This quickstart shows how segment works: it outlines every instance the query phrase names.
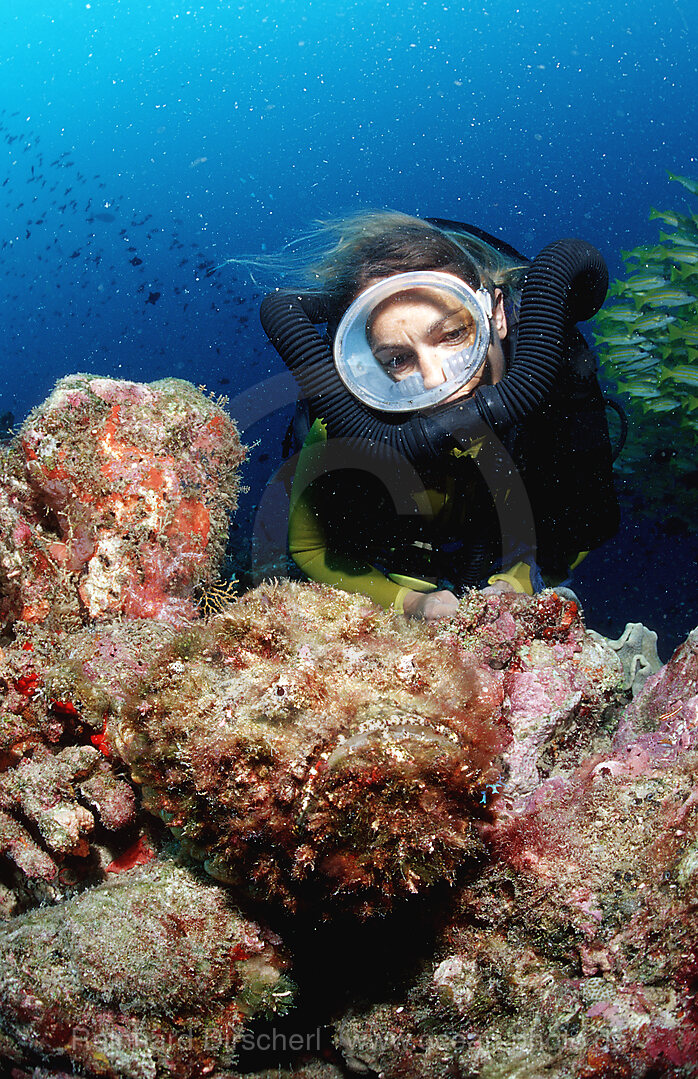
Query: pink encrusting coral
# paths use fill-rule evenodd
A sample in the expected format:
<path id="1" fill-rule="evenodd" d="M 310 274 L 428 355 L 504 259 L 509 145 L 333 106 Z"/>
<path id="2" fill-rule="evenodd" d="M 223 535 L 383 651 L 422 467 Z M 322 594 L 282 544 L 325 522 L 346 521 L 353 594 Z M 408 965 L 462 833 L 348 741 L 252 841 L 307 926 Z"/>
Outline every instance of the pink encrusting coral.
<path id="1" fill-rule="evenodd" d="M 455 640 L 465 656 L 474 658 L 497 678 L 503 695 L 503 713 L 512 736 L 503 756 L 507 798 L 524 797 L 547 775 L 580 762 L 598 746 L 611 744 L 603 719 L 607 710 L 613 723 L 613 707 L 621 697 L 622 667 L 613 650 L 587 632 L 576 603 L 561 599 L 552 591 L 531 598 L 517 595 L 493 596 L 473 591 L 463 602 L 457 614 L 437 632 L 441 638 Z"/>
<path id="2" fill-rule="evenodd" d="M 698 926 L 694 915 L 698 898 L 698 727 L 691 721 L 698 677 L 698 632 L 694 632 L 620 719 L 622 735 L 603 752 L 545 781 L 525 799 L 507 799 L 506 790 L 495 809 L 495 824 L 486 827 L 491 860 L 478 878 L 461 889 L 430 967 L 387 1004 L 344 1016 L 338 1024 L 338 1042 L 347 1056 L 388 1079 L 466 1075 L 544 1075 L 560 1079 L 687 1079 L 698 1075 Z M 666 728 L 672 711 L 680 726 Z"/>
<path id="3" fill-rule="evenodd" d="M 142 786 L 144 804 L 160 815 L 213 876 L 242 887 L 256 897 L 353 911 L 362 916 L 390 909 L 396 899 L 423 891 L 436 881 L 453 880 L 457 869 L 483 852 L 475 824 L 486 815 L 487 788 L 498 778 L 497 757 L 509 736 L 500 714 L 501 692 L 490 674 L 420 627 L 381 611 L 367 600 L 321 586 L 286 583 L 262 585 L 205 625 L 193 625 L 165 646 L 127 708 L 108 721 L 107 736 Z"/>
<path id="4" fill-rule="evenodd" d="M 110 620 L 117 616 L 158 618 L 178 623 L 194 616 L 193 589 L 216 580 L 227 539 L 228 515 L 237 504 L 239 466 L 245 456 L 234 424 L 221 407 L 185 382 L 169 378 L 149 385 L 74 374 L 60 381 L 47 401 L 32 412 L 4 460 L 0 493 L 0 579 L 3 619 L 63 628 L 94 620 Z"/>

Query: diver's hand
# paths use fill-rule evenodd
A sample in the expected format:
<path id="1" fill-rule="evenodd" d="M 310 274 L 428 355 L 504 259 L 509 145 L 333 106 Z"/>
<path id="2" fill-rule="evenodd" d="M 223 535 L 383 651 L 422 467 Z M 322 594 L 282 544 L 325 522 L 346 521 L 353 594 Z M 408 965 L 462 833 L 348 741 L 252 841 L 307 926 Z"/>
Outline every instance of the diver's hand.
<path id="1" fill-rule="evenodd" d="M 512 584 L 504 580 L 497 580 L 494 584 L 486 586 L 480 590 L 481 594 L 486 595 L 495 595 L 507 593 L 515 593 L 516 590 Z"/>
<path id="2" fill-rule="evenodd" d="M 432 621 L 453 616 L 458 609 L 459 601 L 453 593 L 447 590 L 425 593 L 411 590 L 406 593 L 403 600 L 403 611 L 406 616 Z"/>

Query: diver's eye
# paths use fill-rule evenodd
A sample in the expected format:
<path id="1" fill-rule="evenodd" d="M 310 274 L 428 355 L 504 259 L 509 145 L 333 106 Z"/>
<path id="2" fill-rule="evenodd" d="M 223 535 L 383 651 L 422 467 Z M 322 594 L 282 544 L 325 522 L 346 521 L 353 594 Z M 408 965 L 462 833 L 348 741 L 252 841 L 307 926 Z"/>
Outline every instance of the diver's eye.
<path id="1" fill-rule="evenodd" d="M 383 367 L 388 371 L 392 373 L 402 369 L 410 363 L 412 357 L 408 354 L 397 354 L 397 355 L 383 359 L 380 361 Z"/>
<path id="2" fill-rule="evenodd" d="M 460 326 L 443 332 L 442 335 L 442 341 L 446 343 L 456 343 L 465 338 L 467 332 L 465 327 Z"/>

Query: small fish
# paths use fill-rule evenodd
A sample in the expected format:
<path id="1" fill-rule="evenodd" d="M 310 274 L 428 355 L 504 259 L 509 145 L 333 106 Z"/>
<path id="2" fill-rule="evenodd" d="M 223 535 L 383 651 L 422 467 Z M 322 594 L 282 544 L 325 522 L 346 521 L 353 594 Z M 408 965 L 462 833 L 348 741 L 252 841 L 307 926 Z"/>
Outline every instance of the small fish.
<path id="1" fill-rule="evenodd" d="M 680 382 L 693 388 L 698 388 L 698 367 L 693 367 L 686 365 L 680 365 L 671 369 L 663 368 L 660 373 L 661 379 L 670 379 Z"/>
<path id="2" fill-rule="evenodd" d="M 595 335 L 599 346 L 605 348 L 612 348 L 616 346 L 625 347 L 629 344 L 629 339 L 627 335 L 609 336 L 599 335 Z"/>
<path id="3" fill-rule="evenodd" d="M 629 363 L 633 361 L 644 361 L 652 357 L 645 351 L 626 345 L 625 347 L 615 347 L 608 350 L 607 355 L 608 359 L 614 363 Z"/>
<path id="4" fill-rule="evenodd" d="M 689 344 L 698 347 L 698 328 L 684 325 L 672 325 L 668 327 L 667 334 L 670 342 L 680 342 L 684 344 Z"/>
<path id="5" fill-rule="evenodd" d="M 602 320 L 607 319 L 611 321 L 626 322 L 633 322 L 639 317 L 639 313 L 631 308 L 617 307 L 613 307 L 608 309 L 603 309 L 596 318 Z"/>
<path id="6" fill-rule="evenodd" d="M 668 327 L 676 321 L 675 317 L 666 315 L 656 314 L 644 314 L 633 324 L 633 333 L 640 335 L 652 331 L 663 329 Z"/>
<path id="7" fill-rule="evenodd" d="M 668 176 L 671 181 L 679 182 L 681 184 L 693 195 L 698 195 L 698 181 L 668 172 Z"/>
<path id="8" fill-rule="evenodd" d="M 158 291 L 154 292 L 149 292 L 148 298 L 145 302 L 146 304 L 150 304 L 154 305 L 159 299 L 161 295 L 161 292 Z"/>
<path id="9" fill-rule="evenodd" d="M 129 260 L 130 264 L 134 266 L 137 266 L 142 264 L 143 260 L 136 256 L 133 257 L 133 258 Z"/>
<path id="10" fill-rule="evenodd" d="M 671 234 L 660 233 L 660 238 L 664 241 L 669 241 L 674 246 L 695 250 L 698 245 L 698 238 L 692 232 L 679 230 Z"/>
<path id="11" fill-rule="evenodd" d="M 652 207 L 649 212 L 649 220 L 660 219 L 673 226 L 678 227 L 681 221 L 680 215 L 673 211 L 660 211 Z"/>
<path id="12" fill-rule="evenodd" d="M 642 305 L 647 305 L 653 307 L 675 307 L 698 303 L 698 298 L 691 294 L 682 290 L 674 289 L 667 287 L 650 292 L 642 293 L 640 297 Z"/>
<path id="13" fill-rule="evenodd" d="M 635 382 L 627 383 L 619 381 L 619 388 L 633 396 L 648 400 L 657 399 L 663 396 L 659 390 L 650 386 L 646 386 Z"/>
<path id="14" fill-rule="evenodd" d="M 660 400 L 648 402 L 647 408 L 654 413 L 660 413 L 673 411 L 681 406 L 680 402 L 672 398 L 666 398 L 666 397 Z"/>
<path id="15" fill-rule="evenodd" d="M 625 283 L 625 288 L 642 292 L 666 286 L 670 283 L 665 278 L 655 275 L 636 275 L 627 279 Z"/>
<path id="16" fill-rule="evenodd" d="M 622 368 L 639 376 L 645 376 L 655 373 L 658 367 L 658 361 L 653 359 L 643 362 L 633 362 L 621 364 Z"/>

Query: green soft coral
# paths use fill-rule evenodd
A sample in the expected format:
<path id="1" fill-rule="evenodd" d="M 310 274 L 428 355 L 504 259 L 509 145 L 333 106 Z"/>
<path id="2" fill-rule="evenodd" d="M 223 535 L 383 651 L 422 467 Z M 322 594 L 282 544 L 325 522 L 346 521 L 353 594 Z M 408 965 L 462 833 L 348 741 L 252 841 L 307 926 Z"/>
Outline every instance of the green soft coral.
<path id="1" fill-rule="evenodd" d="M 630 436 L 616 467 L 632 489 L 637 481 L 642 485 L 643 501 L 649 510 L 669 510 L 694 523 L 698 512 L 698 492 L 695 484 L 698 454 L 698 214 L 650 209 L 649 218 L 663 221 L 672 231 L 660 231 L 658 244 L 639 246 L 622 254 L 626 269 L 625 280 L 616 280 L 609 290 L 609 300 L 594 320 L 594 334 L 604 374 L 620 395 L 630 419 Z M 698 195 L 698 181 L 668 173 L 671 179 L 681 184 L 693 196 Z"/>

